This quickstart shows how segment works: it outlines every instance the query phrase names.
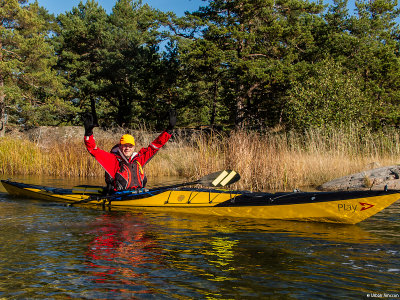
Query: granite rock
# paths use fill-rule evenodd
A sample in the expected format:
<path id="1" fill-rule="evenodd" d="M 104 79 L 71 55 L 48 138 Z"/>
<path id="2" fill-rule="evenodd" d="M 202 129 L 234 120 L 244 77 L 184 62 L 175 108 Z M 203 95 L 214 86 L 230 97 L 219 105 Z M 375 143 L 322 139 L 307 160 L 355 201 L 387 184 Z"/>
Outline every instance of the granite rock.
<path id="1" fill-rule="evenodd" d="M 394 165 L 392 166 L 382 167 L 373 169 L 350 175 L 335 179 L 331 181 L 325 183 L 318 187 L 318 189 L 324 191 L 355 190 L 374 190 L 395 189 L 400 189 L 400 165 Z"/>

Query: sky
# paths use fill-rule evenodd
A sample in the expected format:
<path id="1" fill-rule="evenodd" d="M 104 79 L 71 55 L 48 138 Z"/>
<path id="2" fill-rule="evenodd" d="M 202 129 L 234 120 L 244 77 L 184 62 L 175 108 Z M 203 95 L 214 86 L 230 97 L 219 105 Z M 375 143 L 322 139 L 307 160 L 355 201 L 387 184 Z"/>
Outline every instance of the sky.
<path id="1" fill-rule="evenodd" d="M 191 12 L 197 10 L 200 6 L 204 6 L 207 2 L 200 0 L 143 0 L 143 3 L 148 3 L 152 7 L 160 10 L 165 12 L 170 11 L 174 12 L 177 16 L 183 16 L 185 11 Z M 38 0 L 39 5 L 47 9 L 51 13 L 57 15 L 61 13 L 65 13 L 67 11 L 71 11 L 73 7 L 77 7 L 80 1 L 81 0 Z M 100 6 L 101 6 L 109 13 L 111 12 L 112 8 L 116 2 L 116 0 L 97 0 Z M 349 0 L 349 12 L 352 13 L 353 12 L 355 0 Z M 332 0 L 324 0 L 324 4 L 330 4 Z M 83 0 L 84 4 L 87 1 Z M 28 2 L 34 2 L 32 0 Z"/>
<path id="2" fill-rule="evenodd" d="M 168 11 L 172 11 L 179 16 L 183 16 L 185 11 L 195 11 L 198 7 L 203 6 L 205 2 L 198 0 L 143 0 L 143 3 L 148 3 L 152 7 L 160 10 L 165 12 Z M 77 7 L 80 1 L 81 0 L 38 0 L 39 5 L 47 9 L 51 13 L 57 15 L 61 13 L 65 13 L 67 11 L 71 11 L 73 7 Z M 102 6 L 109 14 L 112 10 L 112 8 L 115 4 L 117 0 L 97 0 L 100 6 Z M 81 2 L 86 2 L 85 0 Z"/>

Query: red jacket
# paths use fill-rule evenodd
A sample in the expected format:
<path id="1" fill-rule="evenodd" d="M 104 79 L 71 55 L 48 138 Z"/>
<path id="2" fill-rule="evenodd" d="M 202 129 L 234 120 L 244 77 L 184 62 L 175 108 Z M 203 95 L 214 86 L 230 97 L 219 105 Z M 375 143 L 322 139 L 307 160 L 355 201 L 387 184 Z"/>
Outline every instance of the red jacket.
<path id="1" fill-rule="evenodd" d="M 85 145 L 88 151 L 101 165 L 105 170 L 108 175 L 115 181 L 116 174 L 120 171 L 121 167 L 119 156 L 113 153 L 107 152 L 97 147 L 96 143 L 92 135 L 84 138 Z M 158 151 L 169 140 L 171 136 L 168 132 L 164 131 L 146 148 L 141 148 L 138 153 L 133 155 L 129 160 L 129 164 L 134 165 L 138 163 L 140 168 L 145 166 L 145 165 Z M 128 188 L 144 187 L 145 182 L 137 186 L 128 185 L 127 189 Z"/>

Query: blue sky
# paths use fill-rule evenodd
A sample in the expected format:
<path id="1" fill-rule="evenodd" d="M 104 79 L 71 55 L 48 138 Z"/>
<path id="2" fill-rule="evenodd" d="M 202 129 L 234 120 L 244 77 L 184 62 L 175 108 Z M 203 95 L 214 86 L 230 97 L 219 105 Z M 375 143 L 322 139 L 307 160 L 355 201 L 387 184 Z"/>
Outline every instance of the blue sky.
<path id="1" fill-rule="evenodd" d="M 147 3 L 154 8 L 158 9 L 165 12 L 168 11 L 172 11 L 179 16 L 183 16 L 185 11 L 195 11 L 199 6 L 204 6 L 206 2 L 204 2 L 201 0 L 143 0 L 143 3 Z M 54 13 L 56 15 L 63 13 L 67 11 L 71 11 L 71 9 L 79 4 L 80 0 L 38 0 L 39 5 L 46 8 L 50 13 Z M 98 3 L 109 13 L 117 0 L 97 0 Z M 349 9 L 351 13 L 354 8 L 355 0 L 349 0 Z M 328 4 L 332 2 L 329 0 L 324 0 L 324 3 Z M 29 1 L 33 3 L 33 0 Z M 85 0 L 82 2 L 86 2 Z"/>
<path id="2" fill-rule="evenodd" d="M 148 3 L 152 7 L 158 9 L 162 11 L 172 11 L 180 16 L 184 15 L 184 11 L 192 11 L 196 10 L 200 6 L 204 6 L 204 2 L 200 0 L 143 0 L 143 3 Z M 39 5 L 47 9 L 50 13 L 54 13 L 56 15 L 69 11 L 74 7 L 77 7 L 80 1 L 81 0 L 38 0 Z M 115 4 L 117 0 L 96 0 L 109 14 L 111 12 L 112 8 Z M 81 1 L 85 3 L 86 0 Z M 33 0 L 29 1 L 33 3 Z"/>

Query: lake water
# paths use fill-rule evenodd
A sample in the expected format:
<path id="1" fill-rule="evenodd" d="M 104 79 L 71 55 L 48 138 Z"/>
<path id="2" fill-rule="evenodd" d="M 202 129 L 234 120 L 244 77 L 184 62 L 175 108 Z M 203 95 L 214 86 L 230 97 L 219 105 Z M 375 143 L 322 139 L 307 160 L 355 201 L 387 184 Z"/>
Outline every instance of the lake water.
<path id="1" fill-rule="evenodd" d="M 387 298 L 400 298 L 400 204 L 396 203 L 377 215 L 357 225 L 342 225 L 300 222 L 266 221 L 233 218 L 203 217 L 191 215 L 133 212 L 109 212 L 32 200 L 11 198 L 0 188 L 0 299 L 170 299 L 358 299 L 382 297 Z M 79 179 L 71 180 L 48 178 L 18 178 L 25 182 L 64 187 L 82 183 Z"/>

